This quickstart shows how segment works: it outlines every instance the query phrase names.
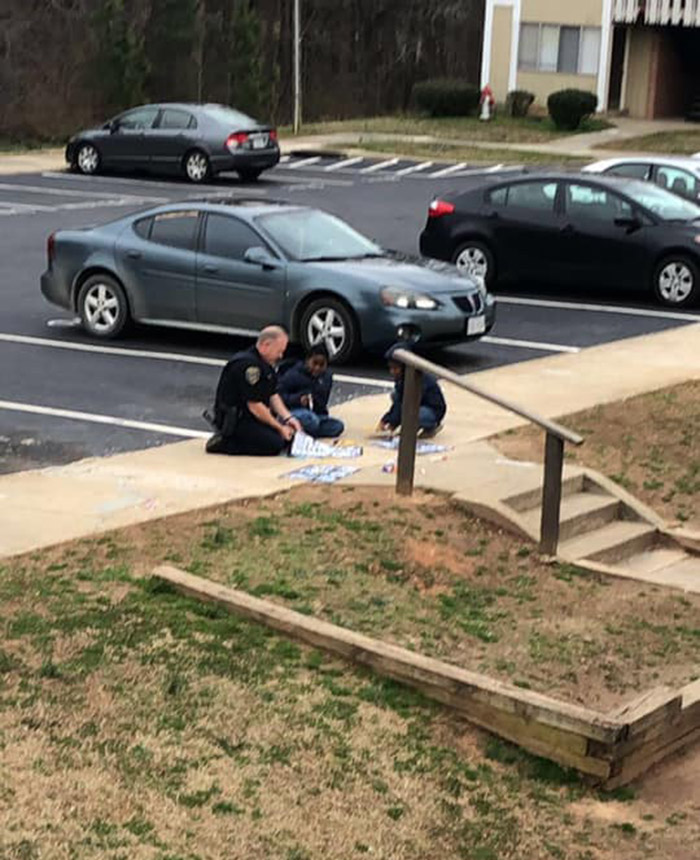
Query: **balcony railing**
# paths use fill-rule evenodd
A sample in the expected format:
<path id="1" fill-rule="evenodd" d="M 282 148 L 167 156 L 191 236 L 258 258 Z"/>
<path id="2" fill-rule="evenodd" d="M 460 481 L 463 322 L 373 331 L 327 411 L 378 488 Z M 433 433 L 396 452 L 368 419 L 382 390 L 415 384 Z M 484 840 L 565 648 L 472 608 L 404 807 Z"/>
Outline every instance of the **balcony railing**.
<path id="1" fill-rule="evenodd" d="M 692 27 L 700 27 L 700 0 L 614 0 L 613 7 L 613 19 L 615 23 L 643 23 L 649 25 L 670 25 Z"/>

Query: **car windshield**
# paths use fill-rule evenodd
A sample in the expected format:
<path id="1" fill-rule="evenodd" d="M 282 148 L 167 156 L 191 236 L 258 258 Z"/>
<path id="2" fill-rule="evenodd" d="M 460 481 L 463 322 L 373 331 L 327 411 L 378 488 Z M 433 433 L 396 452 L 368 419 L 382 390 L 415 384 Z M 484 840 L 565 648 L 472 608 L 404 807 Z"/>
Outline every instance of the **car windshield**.
<path id="1" fill-rule="evenodd" d="M 689 221 L 700 219 L 700 206 L 679 197 L 672 193 L 650 183 L 639 181 L 634 181 L 625 186 L 625 192 L 632 200 L 651 211 L 664 220 L 671 221 Z"/>
<path id="2" fill-rule="evenodd" d="M 234 129 L 241 128 L 248 128 L 259 125 L 257 121 L 249 116 L 230 108 L 218 106 L 206 107 L 206 113 L 218 122 L 230 126 Z"/>
<path id="3" fill-rule="evenodd" d="M 262 216 L 256 219 L 259 225 L 282 249 L 289 258 L 306 262 L 325 260 L 341 260 L 377 256 L 383 256 L 382 249 L 338 218 L 318 210 L 294 210 Z"/>

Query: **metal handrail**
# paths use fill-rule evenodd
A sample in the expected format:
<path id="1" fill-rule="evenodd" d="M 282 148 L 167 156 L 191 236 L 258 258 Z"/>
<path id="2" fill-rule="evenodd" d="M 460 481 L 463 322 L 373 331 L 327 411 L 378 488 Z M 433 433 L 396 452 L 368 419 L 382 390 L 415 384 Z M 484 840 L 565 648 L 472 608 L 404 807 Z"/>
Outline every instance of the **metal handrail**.
<path id="1" fill-rule="evenodd" d="M 582 436 L 507 399 L 487 392 L 455 373 L 403 349 L 397 349 L 392 354 L 392 359 L 406 365 L 402 409 L 401 432 L 397 469 L 397 493 L 404 495 L 412 495 L 414 481 L 416 448 L 423 373 L 429 373 L 521 417 L 543 429 L 546 433 L 542 513 L 540 536 L 540 551 L 547 555 L 555 555 L 558 546 L 564 451 L 565 441 L 578 446 L 585 441 Z"/>

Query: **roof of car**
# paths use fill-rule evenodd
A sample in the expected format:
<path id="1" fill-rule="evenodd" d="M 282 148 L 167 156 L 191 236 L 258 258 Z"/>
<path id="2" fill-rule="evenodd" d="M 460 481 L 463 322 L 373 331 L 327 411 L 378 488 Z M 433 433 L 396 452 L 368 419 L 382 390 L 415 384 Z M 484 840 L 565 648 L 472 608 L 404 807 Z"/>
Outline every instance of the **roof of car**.
<path id="1" fill-rule="evenodd" d="M 641 154 L 600 160 L 590 165 L 585 166 L 589 169 L 594 166 L 600 165 L 605 167 L 631 163 L 657 164 L 661 164 L 685 168 L 696 172 L 700 172 L 700 157 L 691 156 L 657 155 L 647 155 Z"/>
<path id="2" fill-rule="evenodd" d="M 229 211 L 238 209 L 244 210 L 250 214 L 261 214 L 273 212 L 292 211 L 298 211 L 310 208 L 299 204 L 293 204 L 287 201 L 222 194 L 218 196 L 210 196 L 199 198 L 189 198 L 165 204 L 157 210 L 164 212 L 193 209 L 202 209 L 208 211 Z"/>

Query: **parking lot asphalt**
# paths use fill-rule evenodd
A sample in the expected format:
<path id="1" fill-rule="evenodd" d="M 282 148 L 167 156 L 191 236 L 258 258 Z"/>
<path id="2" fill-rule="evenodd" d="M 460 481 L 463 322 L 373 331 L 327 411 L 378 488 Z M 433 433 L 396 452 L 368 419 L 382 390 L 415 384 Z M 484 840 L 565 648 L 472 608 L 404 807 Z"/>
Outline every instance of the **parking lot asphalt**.
<path id="1" fill-rule="evenodd" d="M 234 176 L 223 176 L 196 188 L 182 181 L 151 177 L 103 176 L 91 178 L 60 172 L 2 176 L 0 187 L 0 473 L 207 435 L 200 411 L 210 403 L 221 366 L 230 355 L 247 344 L 236 338 L 142 327 L 126 339 L 106 344 L 89 340 L 68 314 L 46 303 L 39 291 L 39 277 L 45 266 L 46 238 L 55 229 L 88 226 L 169 200 L 228 194 L 288 200 L 320 207 L 337 214 L 386 247 L 414 254 L 429 202 L 436 195 L 454 188 L 474 170 L 506 170 L 501 164 L 488 167 L 401 159 L 307 155 L 289 156 L 257 183 L 244 185 Z M 700 320 L 699 312 L 669 312 L 645 300 L 643 292 L 633 295 L 603 291 L 594 285 L 586 290 L 531 286 L 499 295 L 498 321 L 490 336 L 477 343 L 433 352 L 434 359 L 463 374 L 662 330 Z M 367 356 L 336 373 L 336 402 L 390 387 L 380 358 Z"/>

